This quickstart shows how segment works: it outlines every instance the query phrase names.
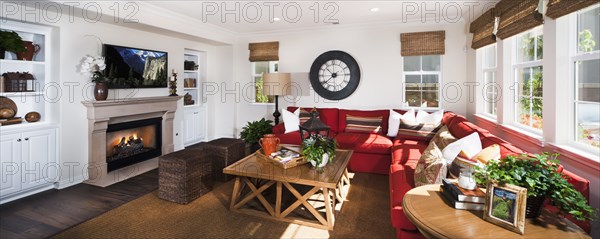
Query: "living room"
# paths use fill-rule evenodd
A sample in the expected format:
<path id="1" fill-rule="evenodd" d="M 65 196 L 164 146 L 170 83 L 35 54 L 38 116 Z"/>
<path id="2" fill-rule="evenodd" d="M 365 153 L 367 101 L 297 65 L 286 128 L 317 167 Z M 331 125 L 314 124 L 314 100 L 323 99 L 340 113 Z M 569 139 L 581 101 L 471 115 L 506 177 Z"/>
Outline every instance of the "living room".
<path id="1" fill-rule="evenodd" d="M 537 1 L 531 12 L 546 13 L 541 20 L 530 20 L 509 37 L 494 35 L 500 26 L 492 21 L 490 32 L 475 32 L 486 36 L 484 46 L 474 46 L 473 24 L 501 1 L 309 1 L 285 2 L 217 1 L 213 2 L 181 1 L 123 2 L 119 1 L 41 2 L 2 2 L 2 29 L 22 33 L 24 39 L 43 35 L 44 44 L 34 58 L 44 63 L 33 63 L 31 68 L 22 67 L 13 52 L 7 52 L 2 64 L 2 72 L 31 70 L 41 85 L 37 89 L 43 97 L 6 91 L 0 94 L 12 100 L 20 109 L 14 114 L 27 120 L 26 113 L 36 110 L 42 119 L 38 122 L 1 126 L 0 131 L 3 140 L 27 138 L 24 134 L 29 131 L 50 130 L 53 140 L 42 151 L 54 155 L 52 166 L 33 166 L 20 171 L 48 174 L 46 183 L 31 190 L 3 191 L 0 200 L 1 224 L 6 224 L 8 207 L 25 204 L 28 199 L 52 191 L 58 192 L 83 185 L 111 185 L 150 171 L 157 175 L 158 157 L 144 162 L 140 166 L 106 175 L 110 182 L 98 181 L 92 158 L 105 153 L 95 133 L 107 128 L 106 124 L 123 122 L 130 115 L 152 115 L 162 111 L 162 156 L 221 138 L 239 138 L 247 123 L 265 118 L 271 120 L 276 109 L 282 113 L 290 107 L 349 110 L 418 110 L 451 112 L 465 117 L 475 125 L 529 153 L 559 153 L 560 166 L 588 182 L 587 197 L 592 208 L 600 208 L 600 173 L 597 97 L 575 99 L 576 87 L 571 59 L 577 62 L 591 61 L 591 70 L 598 62 L 598 19 L 592 17 L 589 41 L 595 41 L 588 52 L 574 54 L 572 48 L 577 49 L 578 20 L 580 15 L 598 11 L 598 4 L 588 4 L 560 17 L 551 17 L 547 14 L 555 0 Z M 96 100 L 93 79 L 80 71 L 84 56 L 106 56 L 106 45 L 123 46 L 169 54 L 166 77 L 176 77 L 174 90 L 180 97 L 189 93 L 192 101 L 168 96 L 173 93 L 169 83 L 156 87 L 109 87 L 107 100 Z M 333 100 L 315 92 L 310 68 L 320 55 L 333 50 L 343 51 L 357 62 L 360 82 L 346 98 Z M 439 55 L 430 59 L 431 69 L 408 72 L 407 63 L 411 57 L 401 33 L 441 32 L 441 53 L 420 55 Z M 389 162 L 384 173 L 353 172 L 351 159 L 349 168 L 359 191 L 370 180 L 383 183 L 383 214 L 379 221 L 388 237 L 402 237 L 390 218 Z M 260 102 L 256 86 L 265 69 L 270 73 L 290 73 L 294 90 L 276 98 L 266 97 L 265 102 Z M 543 97 L 535 93 L 517 100 L 515 83 L 525 81 L 515 72 L 541 66 L 544 74 Z M 513 106 L 524 99 L 543 110 L 543 125 L 533 119 L 518 121 L 521 112 Z M 276 42 L 275 58 L 253 61 L 251 45 Z M 438 83 L 434 91 L 411 90 L 409 75 L 436 75 L 426 83 Z M 17 237 L 15 233 L 27 238 L 53 236 L 76 225 L 86 226 L 86 219 L 51 234 L 17 232 L 2 227 L 2 236 Z M 538 55 L 541 42 L 533 41 L 531 46 L 517 46 L 517 38 L 528 34 L 535 39 L 543 34 L 543 61 Z M 517 47 L 533 49 L 534 60 L 515 64 Z M 583 85 L 592 89 L 590 95 L 598 95 L 598 73 L 591 72 Z M 16 174 L 11 161 L 4 162 L 6 152 L 2 152 L 2 179 Z M 334 237 L 354 232 L 338 220 L 335 229 L 324 234 Z M 586 113 L 591 133 L 582 138 L 577 117 Z M 586 228 L 578 224 L 594 238 L 600 237 L 600 226 L 597 219 Z M 229 187 L 223 202 L 226 213 L 233 184 L 232 180 L 215 186 Z M 324 237 L 322 233 L 299 235 L 281 232 L 280 237 Z M 353 218 L 344 214 L 344 206 L 352 213 L 352 201 L 348 200 L 339 211 L 340 218 Z M 493 72 L 499 88 L 487 87 L 490 82 L 486 72 Z M 221 237 L 251 237 L 259 235 L 276 235 L 259 233 L 245 235 L 235 234 Z M 488 55 L 495 59 L 494 66 L 486 65 Z M 160 234 L 166 237 L 182 237 L 186 234 Z M 369 197 L 366 192 L 350 191 L 348 197 L 355 193 Z M 492 19 L 504 21 L 499 11 Z M 185 66 L 187 59 L 195 62 L 192 68 Z M 427 46 L 431 38 L 419 39 Z M 341 226 L 345 233 L 335 232 Z M 185 82 L 193 77 L 193 85 Z M 239 228 L 252 226 L 236 224 Z M 579 105 L 593 106 L 579 109 Z M 100 166 L 98 171 L 108 171 Z"/>

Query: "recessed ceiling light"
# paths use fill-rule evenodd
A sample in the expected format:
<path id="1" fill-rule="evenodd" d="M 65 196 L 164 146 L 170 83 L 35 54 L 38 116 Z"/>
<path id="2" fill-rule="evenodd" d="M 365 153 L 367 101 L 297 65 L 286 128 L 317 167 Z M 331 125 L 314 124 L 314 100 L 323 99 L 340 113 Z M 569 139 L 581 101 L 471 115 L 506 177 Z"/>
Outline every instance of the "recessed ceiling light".
<path id="1" fill-rule="evenodd" d="M 277 17 L 273 18 L 273 21 L 280 21 L 281 19 Z"/>
<path id="2" fill-rule="evenodd" d="M 378 12 L 380 9 L 376 7 L 375 8 L 371 8 L 370 11 L 373 12 Z"/>

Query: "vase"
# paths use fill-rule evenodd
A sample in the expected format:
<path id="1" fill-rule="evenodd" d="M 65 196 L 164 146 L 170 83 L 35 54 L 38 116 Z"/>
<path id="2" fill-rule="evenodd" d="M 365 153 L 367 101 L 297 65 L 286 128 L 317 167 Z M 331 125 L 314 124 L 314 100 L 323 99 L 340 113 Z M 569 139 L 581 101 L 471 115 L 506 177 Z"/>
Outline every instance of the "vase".
<path id="1" fill-rule="evenodd" d="M 539 196 L 535 197 L 527 197 L 526 204 L 526 213 L 525 217 L 528 218 L 536 218 L 540 215 L 546 198 L 543 196 Z"/>
<path id="2" fill-rule="evenodd" d="M 18 52 L 16 53 L 17 59 L 22 60 L 28 61 L 32 61 L 35 54 L 37 54 L 40 50 L 41 49 L 39 45 L 32 43 L 34 42 L 27 41 L 23 41 L 23 43 L 26 49 L 24 52 Z"/>
<path id="3" fill-rule="evenodd" d="M 276 151 L 278 146 L 280 142 L 280 139 L 278 138 L 273 134 L 266 134 L 259 140 L 259 144 L 262 148 L 263 149 L 263 153 L 268 156 L 272 153 Z"/>
<path id="4" fill-rule="evenodd" d="M 105 82 L 98 82 L 95 84 L 94 91 L 94 96 L 95 100 L 99 101 L 103 101 L 107 99 L 108 95 L 108 84 Z"/>
<path id="5" fill-rule="evenodd" d="M 329 161 L 329 154 L 323 154 L 322 157 L 321 163 L 318 165 L 317 165 L 315 160 L 310 160 L 309 158 L 309 161 L 313 167 L 321 168 L 325 166 L 326 166 Z"/>

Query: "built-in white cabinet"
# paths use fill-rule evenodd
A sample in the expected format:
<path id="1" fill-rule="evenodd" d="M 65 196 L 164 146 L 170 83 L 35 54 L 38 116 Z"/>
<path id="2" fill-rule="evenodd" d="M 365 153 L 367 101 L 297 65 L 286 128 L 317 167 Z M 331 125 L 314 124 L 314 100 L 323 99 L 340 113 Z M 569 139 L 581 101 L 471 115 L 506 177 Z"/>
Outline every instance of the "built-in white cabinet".
<path id="1" fill-rule="evenodd" d="M 184 80 L 184 107 L 185 111 L 184 116 L 184 145 L 189 146 L 197 143 L 206 140 L 206 120 L 206 101 L 203 92 L 203 82 L 206 82 L 206 73 L 207 69 L 206 64 L 206 52 L 194 50 L 186 49 L 185 48 L 183 57 L 184 65 L 183 82 Z"/>
<path id="2" fill-rule="evenodd" d="M 204 107 L 199 106 L 197 107 L 191 107 L 185 108 L 184 123 L 184 129 L 185 127 L 184 136 L 184 142 L 186 146 L 188 146 L 202 141 L 206 139 L 206 119 Z"/>
<path id="3" fill-rule="evenodd" d="M 58 180 L 59 168 L 57 162 L 57 145 L 56 128 L 30 131 L 20 133 L 0 134 L 0 162 L 1 168 L 0 193 L 0 200 L 26 191 L 38 189 L 46 187 L 53 187 L 53 184 Z"/>

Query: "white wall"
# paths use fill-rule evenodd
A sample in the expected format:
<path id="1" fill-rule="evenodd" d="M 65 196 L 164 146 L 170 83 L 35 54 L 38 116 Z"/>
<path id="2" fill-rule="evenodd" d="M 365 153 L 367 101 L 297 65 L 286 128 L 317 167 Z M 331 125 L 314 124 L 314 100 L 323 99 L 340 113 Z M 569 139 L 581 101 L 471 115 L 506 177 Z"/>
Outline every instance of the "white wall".
<path id="1" fill-rule="evenodd" d="M 280 97 L 280 108 L 290 105 L 344 108 L 365 109 L 375 109 L 400 108 L 403 101 L 402 90 L 403 59 L 400 54 L 400 33 L 440 30 L 446 30 L 446 52 L 442 60 L 442 84 L 445 85 L 452 82 L 462 86 L 466 79 L 466 53 L 462 50 L 466 42 L 466 33 L 464 29 L 464 23 L 450 24 L 432 24 L 426 25 L 419 23 L 395 23 L 352 27 L 334 26 L 320 30 L 287 32 L 246 36 L 241 38 L 236 53 L 236 75 L 235 80 L 243 85 L 251 82 L 251 64 L 248 60 L 248 42 L 279 41 L 279 72 L 309 72 L 311 66 L 316 57 L 329 50 L 341 50 L 350 54 L 358 61 L 361 71 L 361 81 L 359 87 L 351 96 L 338 102 L 331 102 L 319 97 L 311 89 L 310 96 L 301 97 L 298 102 L 287 102 Z M 248 121 L 258 120 L 262 117 L 272 118 L 273 106 L 259 106 L 244 102 L 240 102 L 237 112 L 237 130 Z M 450 102 L 442 98 L 442 108 L 461 114 L 466 114 L 466 98 L 461 96 L 454 102 Z M 453 88 L 448 88 L 447 92 L 450 99 L 456 98 L 458 92 Z M 467 93 L 463 89 L 462 96 Z"/>
<path id="2" fill-rule="evenodd" d="M 179 37 L 172 37 L 169 32 L 137 23 L 123 24 L 119 25 L 100 22 L 91 23 L 81 18 L 76 17 L 71 19 L 65 16 L 56 22 L 48 22 L 41 18 L 36 21 L 34 14 L 28 15 L 26 19 L 21 19 L 17 13 L 13 20 L 26 20 L 30 23 L 48 25 L 56 29 L 58 45 L 51 51 L 58 56 L 59 61 L 50 63 L 56 68 L 58 78 L 53 80 L 62 86 L 62 96 L 59 103 L 59 163 L 62 167 L 59 187 L 71 185 L 81 182 L 87 174 L 86 168 L 88 160 L 88 124 L 86 114 L 86 109 L 80 102 L 86 100 L 93 100 L 92 85 L 89 78 L 77 72 L 80 61 L 85 55 L 100 55 L 102 50 L 100 42 L 104 43 L 150 49 L 168 52 L 169 56 L 168 70 L 175 69 L 179 72 L 183 72 L 183 59 L 184 49 L 191 49 L 207 52 L 208 63 L 207 81 L 231 81 L 230 66 L 232 59 L 231 50 L 222 50 L 228 47 L 224 44 L 213 45 L 215 42 L 207 41 L 212 44 L 202 43 L 204 39 L 176 34 Z M 168 88 L 122 90 L 109 90 L 109 100 L 134 97 L 165 96 L 169 94 Z M 183 132 L 181 132 L 183 117 L 183 102 L 181 99 L 174 121 L 174 136 L 175 150 L 183 149 Z M 183 95 L 183 81 L 179 76 L 178 87 L 178 94 Z M 73 96 L 69 96 L 69 90 L 64 85 L 75 84 Z M 220 111 L 215 105 L 207 104 L 209 116 L 211 111 Z M 234 129 L 231 125 L 218 125 L 213 128 L 225 128 Z M 134 28 L 152 30 L 153 32 L 138 30 Z M 207 125 L 216 125 L 213 121 Z M 208 119 L 215 120 L 216 116 Z"/>

